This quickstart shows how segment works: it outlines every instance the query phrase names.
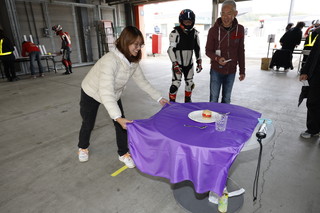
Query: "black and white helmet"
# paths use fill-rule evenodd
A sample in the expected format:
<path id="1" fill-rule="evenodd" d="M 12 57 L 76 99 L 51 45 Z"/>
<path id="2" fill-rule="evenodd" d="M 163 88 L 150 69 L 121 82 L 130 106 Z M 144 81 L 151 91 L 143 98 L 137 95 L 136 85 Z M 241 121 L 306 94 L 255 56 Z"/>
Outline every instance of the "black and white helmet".
<path id="1" fill-rule="evenodd" d="M 179 22 L 185 29 L 190 30 L 192 29 L 195 23 L 195 15 L 193 11 L 189 9 L 185 9 L 181 11 L 179 17 Z M 184 25 L 183 22 L 185 20 L 191 20 L 192 22 L 192 24 L 190 25 Z"/>

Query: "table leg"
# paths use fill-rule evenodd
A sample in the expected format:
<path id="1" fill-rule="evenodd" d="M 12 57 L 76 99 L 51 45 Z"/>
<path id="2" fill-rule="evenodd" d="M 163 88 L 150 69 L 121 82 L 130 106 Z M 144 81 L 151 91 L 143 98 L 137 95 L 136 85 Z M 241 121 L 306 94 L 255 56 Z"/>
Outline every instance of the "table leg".
<path id="1" fill-rule="evenodd" d="M 56 64 L 56 60 L 55 62 L 54 56 L 52 56 L 52 60 L 55 73 L 57 73 Z"/>
<path id="2" fill-rule="evenodd" d="M 48 58 L 46 57 L 45 59 L 46 61 L 48 72 L 50 72 L 49 63 L 48 62 Z"/>
<path id="3" fill-rule="evenodd" d="M 173 192 L 174 197 L 179 204 L 185 209 L 193 213 L 199 213 L 197 212 L 206 213 L 219 213 L 217 204 L 211 203 L 208 199 L 209 193 L 199 194 L 195 192 L 192 182 L 188 181 L 183 181 L 172 186 Z M 241 195 L 228 198 L 228 213 L 236 212 L 242 207 L 244 202 L 244 197 L 242 193 Z M 234 191 L 240 189 L 237 185 L 229 179 L 227 189 L 228 187 L 228 191 Z"/>

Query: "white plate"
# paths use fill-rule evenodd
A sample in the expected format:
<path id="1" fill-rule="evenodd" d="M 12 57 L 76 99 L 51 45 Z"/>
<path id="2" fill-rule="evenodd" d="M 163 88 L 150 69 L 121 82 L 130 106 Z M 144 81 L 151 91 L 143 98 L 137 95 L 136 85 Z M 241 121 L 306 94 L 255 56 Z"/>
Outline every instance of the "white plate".
<path id="1" fill-rule="evenodd" d="M 212 117 L 209 119 L 204 119 L 202 116 L 202 114 L 203 110 L 199 110 L 191 112 L 188 115 L 188 117 L 192 120 L 197 121 L 195 122 L 206 123 L 211 123 L 215 122 L 220 118 L 220 114 L 216 112 L 212 111 L 211 110 L 212 114 Z"/>

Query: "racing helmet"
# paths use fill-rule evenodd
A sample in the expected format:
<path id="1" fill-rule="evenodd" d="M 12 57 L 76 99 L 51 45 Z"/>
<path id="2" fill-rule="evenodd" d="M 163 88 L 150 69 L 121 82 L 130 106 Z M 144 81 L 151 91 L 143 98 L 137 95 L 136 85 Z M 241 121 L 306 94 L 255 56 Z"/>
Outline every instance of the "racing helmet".
<path id="1" fill-rule="evenodd" d="M 179 21 L 180 25 L 181 25 L 187 30 L 191 30 L 193 27 L 195 23 L 195 15 L 193 11 L 189 9 L 185 9 L 181 11 L 179 17 Z M 185 20 L 191 20 L 192 22 L 192 24 L 190 25 L 186 25 L 182 22 Z"/>
<path id="2" fill-rule="evenodd" d="M 62 26 L 60 25 L 56 25 L 52 27 L 52 30 L 57 32 L 62 30 Z"/>

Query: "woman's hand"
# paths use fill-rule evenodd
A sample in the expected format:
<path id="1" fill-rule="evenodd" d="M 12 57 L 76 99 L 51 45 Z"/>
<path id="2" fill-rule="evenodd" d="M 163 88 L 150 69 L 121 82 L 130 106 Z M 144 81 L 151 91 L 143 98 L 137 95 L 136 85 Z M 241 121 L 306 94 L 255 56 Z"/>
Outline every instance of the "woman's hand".
<path id="1" fill-rule="evenodd" d="M 161 99 L 160 99 L 159 103 L 163 106 L 166 104 L 170 104 L 170 103 L 167 99 L 163 98 Z"/>
<path id="2" fill-rule="evenodd" d="M 127 125 L 125 124 L 129 123 L 133 123 L 133 121 L 131 120 L 129 120 L 125 118 L 117 118 L 116 121 L 121 125 L 123 129 L 127 129 Z"/>

